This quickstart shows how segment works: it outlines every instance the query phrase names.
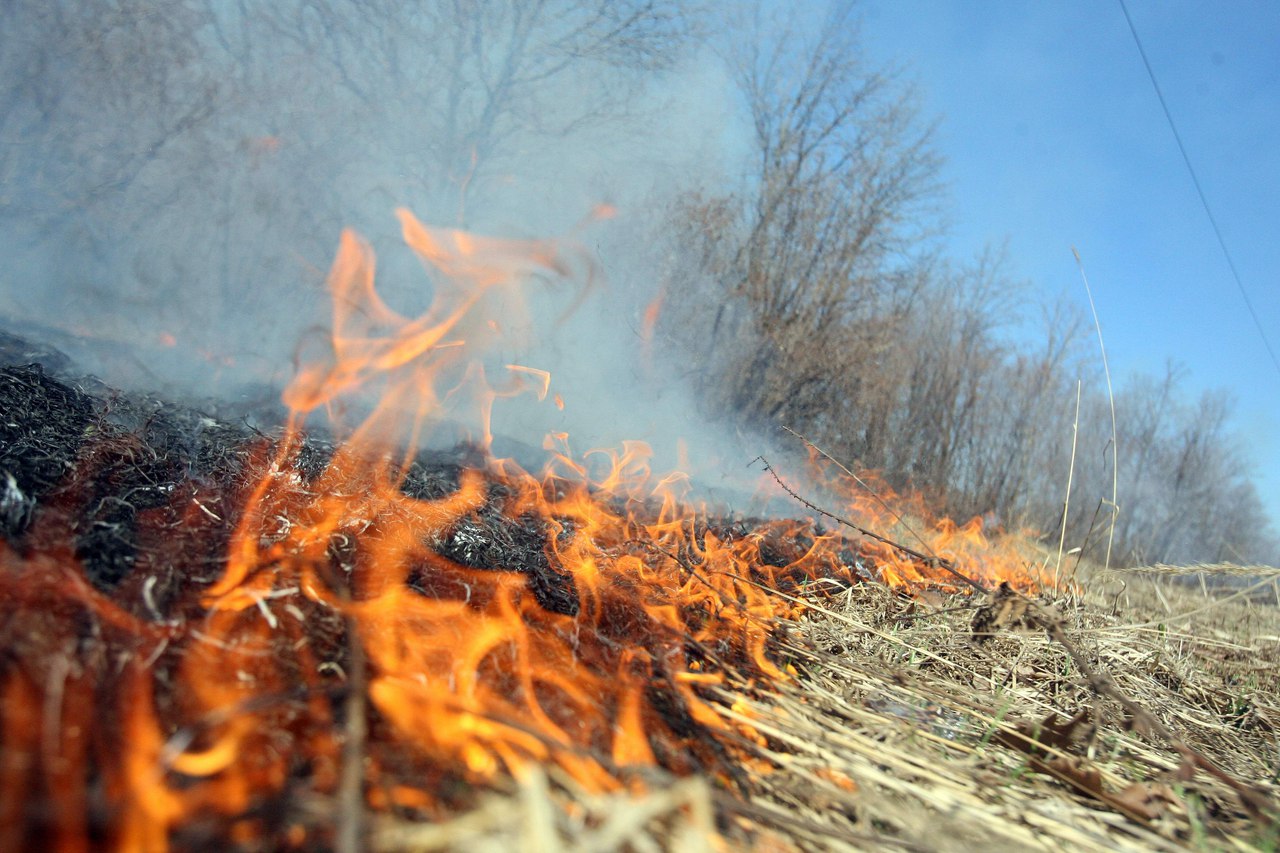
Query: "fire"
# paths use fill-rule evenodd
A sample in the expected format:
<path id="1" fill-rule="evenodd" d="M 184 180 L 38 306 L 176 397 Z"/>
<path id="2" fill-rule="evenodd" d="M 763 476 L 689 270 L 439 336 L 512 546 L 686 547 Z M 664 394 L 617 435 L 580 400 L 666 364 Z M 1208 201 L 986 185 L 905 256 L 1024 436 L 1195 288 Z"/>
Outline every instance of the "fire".
<path id="1" fill-rule="evenodd" d="M 992 589 L 1004 581 L 1022 592 L 1031 593 L 1053 585 L 1042 568 L 1031 565 L 1013 544 L 1018 538 L 1011 538 L 1005 547 L 997 547 L 987 533 L 982 517 L 974 517 L 962 525 L 947 517 L 936 517 L 929 509 L 921 495 L 902 496 L 872 472 L 854 476 L 842 467 L 818 457 L 811 449 L 810 464 L 814 482 L 825 482 L 828 493 L 844 496 L 843 509 L 847 517 L 859 519 L 862 525 L 881 531 L 892 531 L 894 542 L 910 546 L 912 553 L 888 542 L 872 540 L 864 543 L 864 550 L 878 569 L 878 579 L 889 585 L 907 587 L 957 580 L 939 565 L 963 566 L 967 579 Z M 931 559 L 920 560 L 920 552 Z"/>
<path id="2" fill-rule="evenodd" d="M 194 484 L 165 510 L 184 519 L 182 537 L 144 529 L 149 565 L 181 566 L 191 577 L 163 585 L 131 576 L 112 597 L 89 585 L 68 545 L 23 552 L 2 543 L 0 585 L 14 609 L 9 647 L 18 651 L 2 673 L 4 758 L 0 766 L 0 845 L 8 849 L 47 835 L 61 849 L 83 849 L 93 837 L 123 849 L 162 850 L 220 828 L 218 837 L 302 848 L 331 842 L 332 827 L 296 805 L 298 790 L 334 799 L 353 750 L 363 806 L 431 819 L 465 805 L 469 791 L 539 766 L 552 766 L 586 792 L 642 787 L 646 766 L 726 777 L 726 762 L 747 761 L 737 743 L 761 740 L 746 709 L 725 707 L 721 690 L 790 677 L 773 644 L 779 621 L 802 615 L 796 594 L 814 577 L 908 583 L 948 579 L 886 544 L 858 545 L 806 522 L 717 523 L 688 502 L 684 475 L 655 476 L 643 442 L 576 457 L 565 435 L 547 436 L 548 464 L 539 476 L 478 451 L 471 465 L 431 471 L 419 461 L 426 437 L 444 418 L 472 425 L 475 445 L 487 452 L 496 401 L 527 390 L 545 400 L 553 377 L 535 366 L 485 363 L 496 345 L 528 331 L 528 293 L 546 282 L 576 282 L 566 311 L 581 301 L 597 273 L 585 251 L 568 240 L 501 240 L 429 227 L 401 209 L 403 239 L 422 261 L 434 290 L 428 311 L 410 318 L 387 306 L 375 287 L 376 258 L 355 233 L 344 232 L 329 276 L 334 326 L 325 341 L 311 341 L 283 398 L 292 413 L 280 438 L 261 442 L 243 465 L 254 477 L 221 495 L 216 513 Z M 940 556 L 987 559 L 980 528 L 941 525 L 929 533 Z M 234 524 L 218 573 L 208 576 L 190 549 L 195 541 L 212 541 Z M 307 424 L 323 413 L 335 438 L 333 451 L 317 466 Z M 14 810 L 33 790 L 50 803 L 50 815 L 33 819 Z M 35 522 L 41 543 L 71 542 L 53 517 Z M 86 624 L 98 651 L 84 652 Z"/>

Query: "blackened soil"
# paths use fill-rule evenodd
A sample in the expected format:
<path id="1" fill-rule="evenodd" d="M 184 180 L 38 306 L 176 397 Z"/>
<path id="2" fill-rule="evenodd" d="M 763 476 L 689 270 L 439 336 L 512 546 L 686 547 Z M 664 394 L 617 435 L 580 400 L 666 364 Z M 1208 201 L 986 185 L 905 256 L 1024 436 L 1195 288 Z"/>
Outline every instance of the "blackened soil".
<path id="1" fill-rule="evenodd" d="M 198 410 L 145 395 L 131 395 L 51 375 L 39 363 L 0 366 L 0 536 L 22 554 L 70 545 L 87 578 L 98 590 L 112 590 L 144 564 L 160 581 L 159 590 L 182 583 L 185 576 L 214 577 L 235 522 L 249 476 L 245 473 L 251 457 L 270 446 L 270 438 L 243 424 L 219 419 Z M 553 568 L 547 554 L 551 526 L 537 517 L 511 518 L 505 510 L 509 492 L 496 483 L 485 506 L 464 518 L 431 547 L 445 559 L 470 569 L 520 572 L 528 577 L 530 591 L 545 609 L 567 615 L 577 614 L 578 596 L 572 577 Z M 408 496 L 429 500 L 442 498 L 458 490 L 463 470 L 485 467 L 485 456 L 471 445 L 447 451 L 424 450 L 405 473 L 401 488 Z M 322 436 L 305 440 L 296 462 L 305 481 L 314 482 L 333 456 L 333 444 Z M 0 359 L 40 351 L 17 340 L 0 339 Z M 163 539 L 166 554 L 151 553 L 155 539 Z M 176 543 L 185 540 L 186 553 L 177 553 Z M 193 504 L 208 516 L 193 516 Z"/>

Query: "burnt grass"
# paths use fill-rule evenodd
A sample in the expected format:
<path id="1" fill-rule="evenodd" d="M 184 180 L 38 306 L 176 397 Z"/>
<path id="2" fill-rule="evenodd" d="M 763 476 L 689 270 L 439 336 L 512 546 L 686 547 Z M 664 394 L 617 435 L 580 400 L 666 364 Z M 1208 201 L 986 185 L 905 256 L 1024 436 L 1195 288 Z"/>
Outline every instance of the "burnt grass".
<path id="1" fill-rule="evenodd" d="M 0 366 L 0 572 L 25 572 L 4 588 L 21 589 L 35 573 L 74 570 L 96 591 L 159 636 L 171 625 L 202 618 L 199 596 L 220 579 L 241 511 L 276 442 L 261 421 L 111 388 L 96 380 L 66 375 L 64 362 L 49 356 L 57 371 L 34 361 Z M 573 576 L 553 565 L 554 537 L 572 537 L 574 521 L 515 514 L 516 488 L 491 477 L 484 503 L 428 544 L 438 559 L 467 569 L 522 573 L 533 598 L 549 613 L 574 617 L 581 605 Z M 6 607 L 28 609 L 0 626 L 0 675 L 41 685 L 52 662 L 72 648 L 81 676 L 68 683 L 98 693 L 104 702 L 124 687 L 111 687 L 112 656 L 143 648 L 141 641 L 85 615 L 63 620 L 67 599 L 43 589 L 11 595 Z M 434 501 L 459 490 L 464 470 L 483 470 L 487 459 L 476 446 L 462 445 L 448 450 L 421 450 L 401 477 L 400 488 L 409 497 Z M 727 517 L 705 521 L 697 537 L 712 533 L 723 542 L 755 535 L 764 565 L 780 569 L 803 558 L 822 531 L 790 527 L 762 534 L 756 521 Z M 0 840 L 44 843 L 64 818 L 38 788 L 30 791 L 17 825 L 0 832 Z M 325 659 L 350 662 L 346 626 L 335 614 L 305 604 L 307 640 Z M 699 728 L 668 683 L 670 675 L 658 671 L 645 696 L 670 731 L 679 738 L 695 737 Z M 152 664 L 159 718 L 182 725 L 181 699 L 176 696 L 181 653 L 172 648 L 158 653 Z M 255 807 L 267 814 L 296 816 L 314 794 L 306 789 L 314 769 L 304 762 L 288 772 L 292 781 Z M 672 743 L 655 739 L 656 756 L 666 768 L 688 773 L 707 763 L 735 772 L 719 744 L 707 739 L 694 763 Z M 617 591 L 598 625 L 601 643 L 620 649 L 634 616 L 626 589 Z M 307 484 L 320 478 L 335 450 L 331 439 L 320 433 L 306 437 L 295 460 L 298 476 Z M 90 782 L 85 821 L 90 837 L 110 838 L 113 817 L 100 780 Z M 460 597 L 462 591 L 448 588 L 451 572 L 435 572 L 430 559 L 409 573 L 408 586 L 426 597 Z M 279 736 L 303 741 L 310 735 L 291 718 L 307 698 L 285 694 L 264 699 L 280 706 Z M 180 831 L 184 846 L 218 848 L 223 827 L 195 821 Z M 342 587 L 342 568 L 358 565 L 358 541 L 330 544 L 335 589 Z M 46 353 L 10 337 L 0 340 L 0 361 Z M 347 686 L 335 680 L 329 702 L 333 724 L 342 725 Z M 299 662 L 287 654 L 278 661 L 282 683 L 302 684 L 305 674 L 289 675 Z M 690 659 L 712 661 L 730 649 L 694 646 L 685 649 Z M 458 780 L 441 779 L 442 791 L 454 790 L 461 809 L 473 794 Z M 123 729 L 126 722 L 106 713 L 95 725 Z M 199 725 L 178 737 L 202 738 Z M 259 820 L 266 839 L 280 836 Z M 95 744 L 119 735 L 90 735 Z M 641 558 L 657 557 L 632 543 Z M 381 737 L 380 722 L 373 719 L 373 737 Z M 388 768 L 401 758 L 384 755 Z M 693 555 L 673 556 L 693 564 Z"/>
<path id="2" fill-rule="evenodd" d="M 207 582 L 216 576 L 243 501 L 250 460 L 271 446 L 271 437 L 243 418 L 235 420 L 148 395 L 126 394 L 89 379 L 58 378 L 36 363 L 0 367 L 0 536 L 20 554 L 57 549 L 70 542 L 87 579 L 98 591 L 109 592 L 141 569 L 169 580 Z M 439 556 L 468 568 L 522 572 L 527 576 L 531 593 L 546 610 L 571 616 L 577 613 L 578 598 L 572 577 L 552 566 L 547 555 L 550 528 L 545 520 L 529 514 L 513 518 L 506 507 L 515 494 L 504 483 L 493 482 L 485 506 L 467 516 L 433 547 Z M 410 498 L 436 500 L 457 491 L 463 470 L 483 468 L 486 460 L 479 448 L 465 444 L 446 450 L 422 449 L 403 476 L 400 489 Z M 823 532 L 819 526 L 761 538 L 759 554 L 764 565 L 781 568 L 800 560 Z M 318 477 L 333 454 L 333 443 L 324 435 L 307 436 L 295 461 L 300 475 L 309 482 Z M 705 528 L 723 540 L 738 539 L 767 528 L 763 519 L 711 518 Z M 181 548 L 166 547 L 164 556 L 150 549 L 148 531 L 165 531 L 166 538 L 181 540 Z M 15 354 L 11 336 L 8 350 L 0 340 L 0 357 Z M 560 536 L 572 531 L 572 521 L 561 519 Z M 857 554 L 849 552 L 847 566 L 857 563 Z M 193 516 L 193 505 L 205 518 Z"/>
<path id="3" fill-rule="evenodd" d="M 143 527 L 183 535 L 186 506 L 206 495 L 216 504 L 223 504 L 239 487 L 238 479 L 256 436 L 249 428 L 216 420 L 194 410 L 143 396 L 130 397 L 82 382 L 60 380 L 46 373 L 39 364 L 0 367 L 0 523 L 0 534 L 19 554 L 54 551 L 70 543 L 87 579 L 98 591 L 110 591 L 156 555 L 149 552 Z M 182 543 L 193 564 L 184 568 L 192 575 L 211 572 L 225 546 L 231 528 L 231 515 L 199 528 L 199 537 Z"/>
<path id="4" fill-rule="evenodd" d="M 236 520 L 236 498 L 243 498 L 248 461 L 271 443 L 267 435 L 246 423 L 220 419 L 199 410 L 144 395 L 127 395 L 84 381 L 57 379 L 38 364 L 0 366 L 0 536 L 21 555 L 58 548 L 69 541 L 88 581 L 99 591 L 109 592 L 140 568 L 178 570 L 199 583 L 214 578 Z M 572 616 L 578 606 L 572 578 L 551 568 L 546 555 L 546 524 L 531 516 L 512 520 L 503 511 L 510 492 L 498 485 L 482 509 L 464 519 L 435 549 L 443 557 L 475 570 L 514 567 L 530 576 L 530 589 L 545 608 Z M 476 448 L 462 445 L 454 450 L 423 450 L 406 473 L 401 488 L 407 496 L 422 499 L 437 499 L 458 490 L 462 470 L 484 464 Z M 181 550 L 184 566 L 155 566 L 143 530 L 164 530 L 181 537 L 191 521 L 190 505 L 198 504 L 209 521 Z M 332 455 L 334 447 L 323 435 L 305 440 L 297 459 L 298 472 L 307 482 L 316 479 Z"/>
<path id="5" fill-rule="evenodd" d="M 761 841 L 758 826 L 795 834 L 806 850 L 857 840 L 925 849 L 1023 849 L 1041 842 L 1062 849 L 1175 849 L 1198 838 L 1274 840 L 1274 824 L 1248 813 L 1230 787 L 1203 773 L 1187 782 L 1186 762 L 1082 680 L 1061 644 L 1001 624 L 994 642 L 970 643 L 973 603 L 957 594 L 937 611 L 877 584 L 861 584 L 875 570 L 866 555 L 852 544 L 829 551 L 828 601 L 774 637 L 798 672 L 796 685 L 738 686 L 775 732 L 754 747 L 771 775 L 747 772 L 716 739 L 704 738 L 659 660 L 644 695 L 672 737 L 653 739 L 654 755 L 665 770 L 688 774 L 715 768 L 734 797 L 717 797 L 716 831 L 745 844 Z M 183 717 L 178 685 L 182 651 L 157 642 L 169 624 L 202 617 L 199 594 L 220 579 L 242 506 L 275 445 L 268 417 L 183 404 L 69 375 L 67 361 L 49 350 L 0 333 L 0 576 L 8 616 L 0 624 L 3 755 L 40 754 L 40 694 L 58 660 L 66 667 L 63 728 L 66 754 L 97 755 L 98 770 L 84 768 L 83 816 L 70 815 L 31 770 L 0 767 L 0 789 L 25 801 L 0 804 L 0 846 L 39 847 L 50 839 L 76 837 L 109 845 L 116 832 L 102 755 L 124 750 L 126 720 L 118 717 L 117 654 L 149 655 L 156 714 L 168 730 L 198 749 L 207 733 Z M 1274 790 L 1277 711 L 1274 667 L 1256 658 L 1277 641 L 1273 612 L 1231 611 L 1175 599 L 1175 609 L 1214 618 L 1203 631 L 1164 630 L 1175 591 L 1102 573 L 1094 584 L 1097 600 L 1068 595 L 1050 621 L 1064 636 L 1069 632 L 1126 692 L 1193 737 L 1190 744 L 1250 784 Z M 255 843 L 233 842 L 216 810 L 196 816 L 169 838 L 179 849 L 289 848 L 289 825 L 320 827 L 306 843 L 331 844 L 332 801 L 315 790 L 315 780 L 333 771 L 305 747 L 317 725 L 345 726 L 350 685 L 336 670 L 324 670 L 305 695 L 303 659 L 285 653 L 274 663 L 280 688 L 253 708 L 278 754 L 290 756 L 285 780 L 237 819 L 257 827 Z M 533 597 L 547 613 L 576 616 L 580 600 L 572 577 L 554 565 L 555 538 L 572 536 L 573 521 L 518 514 L 515 487 L 490 478 L 484 503 L 429 543 L 437 560 L 467 569 L 522 574 Z M 787 576 L 824 534 L 818 526 L 724 516 L 701 521 L 694 538 L 751 539 L 770 582 L 791 595 L 813 576 Z M 466 470 L 483 470 L 487 460 L 477 447 L 418 452 L 399 483 L 409 497 L 434 501 L 458 491 Z M 1075 719 L 1083 708 L 1095 724 L 1089 743 L 1057 745 L 1074 756 L 1053 781 L 1049 760 L 1006 736 L 1049 721 Z M 60 576 L 37 589 L 40 571 L 53 575 L 67 567 L 154 635 L 147 643 L 81 608 L 70 621 Z M 298 599 L 315 659 L 351 664 L 348 629 L 341 615 Z M 395 744 L 387 722 L 370 714 L 370 750 L 389 777 L 420 780 L 425 769 L 417 757 Z M 622 588 L 604 600 L 599 641 L 612 649 L 626 642 L 634 607 Z M 447 815 L 490 807 L 463 778 L 445 773 L 429 779 Z M 334 454 L 333 441 L 319 432 L 306 438 L 294 463 L 303 482 L 316 482 Z M 426 597 L 461 597 L 429 560 L 408 575 L 408 586 Z M 686 639 L 685 659 L 713 669 L 736 650 Z M 359 564 L 358 540 L 330 544 L 336 590 L 343 568 Z M 1235 628 L 1257 619 L 1254 632 L 1227 642 L 1227 619 Z M 317 688 L 327 692 L 327 713 L 306 712 Z M 506 838 L 509 806 L 495 800 L 502 815 L 492 837 Z M 670 553 L 689 573 L 697 570 L 696 554 Z M 1106 792 L 1092 781 L 1099 765 L 1109 774 Z M 651 544 L 622 542 L 642 559 Z M 1036 820 L 1008 819 L 1025 808 Z M 281 634 L 282 649 L 299 637 Z"/>

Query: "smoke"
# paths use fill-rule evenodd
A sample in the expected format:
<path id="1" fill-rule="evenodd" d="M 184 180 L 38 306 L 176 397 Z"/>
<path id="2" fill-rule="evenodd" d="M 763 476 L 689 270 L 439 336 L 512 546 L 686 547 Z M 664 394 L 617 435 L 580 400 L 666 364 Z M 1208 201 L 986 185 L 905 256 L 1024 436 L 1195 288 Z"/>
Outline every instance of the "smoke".
<path id="1" fill-rule="evenodd" d="M 0 159 L 6 264 L 0 275 L 5 310 L 0 323 L 65 349 L 84 370 L 115 386 L 261 406 L 288 383 L 300 343 L 331 322 L 325 277 L 343 226 L 359 231 L 378 253 L 378 291 L 397 311 L 410 316 L 430 305 L 434 284 L 401 240 L 393 209 L 404 205 L 429 224 L 516 238 L 557 238 L 579 244 L 597 260 L 590 295 L 565 319 L 563 294 L 550 285 L 531 307 L 533 333 L 509 342 L 491 358 L 551 372 L 551 395 L 498 401 L 495 432 L 519 443 L 538 444 L 546 433 L 567 432 L 575 452 L 641 438 L 654 446 L 656 471 L 686 464 L 711 481 L 744 467 L 761 446 L 706 423 L 680 374 L 700 365 L 673 365 L 651 327 L 671 258 L 660 242 L 663 213 L 675 194 L 735 177 L 749 138 L 723 65 L 690 34 L 676 4 L 647 4 L 621 28 L 617 4 L 563 3 L 532 21 L 499 3 L 469 17 L 356 3 L 280 4 L 255 12 L 169 0 L 156 4 L 6 3 L 0 47 L 5 82 Z M 617 207 L 616 218 L 583 226 L 584 215 L 601 202 Z"/>

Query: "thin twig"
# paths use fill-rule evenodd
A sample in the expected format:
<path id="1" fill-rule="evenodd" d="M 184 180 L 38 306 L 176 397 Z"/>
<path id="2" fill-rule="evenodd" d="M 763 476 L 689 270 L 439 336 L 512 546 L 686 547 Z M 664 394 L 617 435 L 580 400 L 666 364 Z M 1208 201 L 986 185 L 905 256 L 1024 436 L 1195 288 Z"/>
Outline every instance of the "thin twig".
<path id="1" fill-rule="evenodd" d="M 337 794 L 337 829 L 334 849 L 339 853 L 359 853 L 365 848 L 364 772 L 367 735 L 366 692 L 368 678 L 366 658 L 354 617 L 347 616 L 348 657 L 347 668 L 348 683 L 344 707 L 345 719 L 341 774 Z"/>
<path id="2" fill-rule="evenodd" d="M 849 528 L 854 530 L 862 535 L 889 546 L 932 567 L 943 569 L 976 591 L 987 593 L 987 588 L 957 570 L 953 562 L 936 556 L 930 556 L 881 535 L 817 506 L 791 489 L 764 457 L 760 455 L 757 459 L 783 490 L 796 500 L 813 511 Z"/>
<path id="3" fill-rule="evenodd" d="M 870 485 L 846 466 L 802 434 L 783 424 L 782 429 L 796 437 L 809 448 L 836 466 L 870 494 L 894 517 L 895 521 L 919 541 L 930 554 L 936 557 L 926 540 L 910 526 L 900 514 Z"/>
<path id="4" fill-rule="evenodd" d="M 724 607 L 735 607 L 745 615 L 749 615 L 748 611 L 740 602 L 731 599 L 698 572 L 694 566 L 677 553 L 673 553 L 649 541 L 636 539 L 629 540 L 625 543 L 644 547 L 659 555 L 664 556 L 676 563 L 689 575 L 699 581 L 718 597 Z"/>

